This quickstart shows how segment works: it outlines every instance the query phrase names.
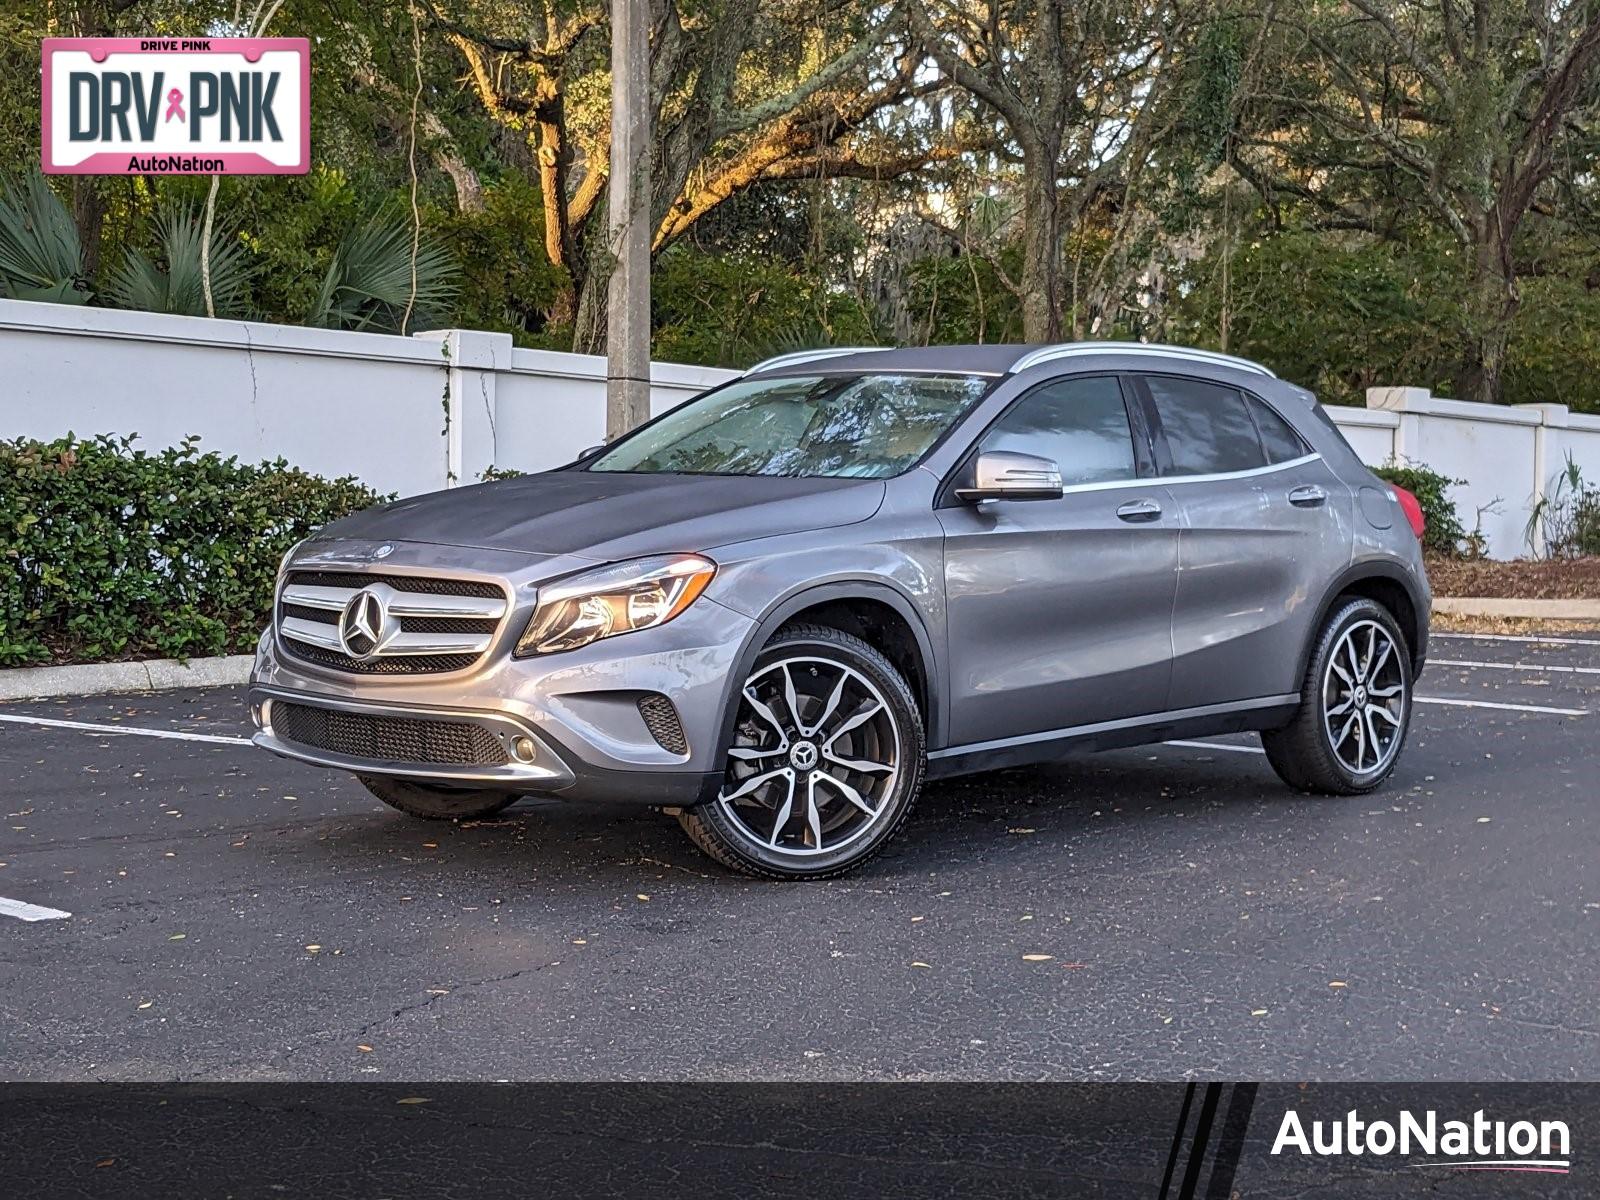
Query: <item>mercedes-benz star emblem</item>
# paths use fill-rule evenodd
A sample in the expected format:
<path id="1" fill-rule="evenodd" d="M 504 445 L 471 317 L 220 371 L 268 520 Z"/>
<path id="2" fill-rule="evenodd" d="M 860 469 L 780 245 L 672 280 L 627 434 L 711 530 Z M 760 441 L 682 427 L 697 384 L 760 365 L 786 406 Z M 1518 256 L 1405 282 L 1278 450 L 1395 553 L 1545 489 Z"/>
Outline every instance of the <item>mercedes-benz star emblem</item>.
<path id="1" fill-rule="evenodd" d="M 394 546 L 388 542 L 377 547 L 373 554 L 373 559 L 383 559 L 389 556 L 394 550 Z"/>
<path id="2" fill-rule="evenodd" d="M 376 653 L 386 639 L 389 618 L 383 598 L 376 590 L 369 588 L 358 592 L 346 603 L 341 615 L 338 628 L 340 641 L 346 653 L 357 659 L 366 659 Z"/>

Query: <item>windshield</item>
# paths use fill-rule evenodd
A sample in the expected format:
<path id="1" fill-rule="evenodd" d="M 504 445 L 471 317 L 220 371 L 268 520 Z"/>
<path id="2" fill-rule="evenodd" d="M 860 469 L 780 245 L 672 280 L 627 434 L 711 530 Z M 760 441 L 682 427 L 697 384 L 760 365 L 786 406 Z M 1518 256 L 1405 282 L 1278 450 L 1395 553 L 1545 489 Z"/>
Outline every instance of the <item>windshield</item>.
<path id="1" fill-rule="evenodd" d="M 613 447 L 587 465 L 587 470 L 606 472 L 877 478 L 897 476 L 915 465 L 987 389 L 991 381 L 982 377 L 875 374 L 789 377 L 739 381 L 683 405 Z"/>

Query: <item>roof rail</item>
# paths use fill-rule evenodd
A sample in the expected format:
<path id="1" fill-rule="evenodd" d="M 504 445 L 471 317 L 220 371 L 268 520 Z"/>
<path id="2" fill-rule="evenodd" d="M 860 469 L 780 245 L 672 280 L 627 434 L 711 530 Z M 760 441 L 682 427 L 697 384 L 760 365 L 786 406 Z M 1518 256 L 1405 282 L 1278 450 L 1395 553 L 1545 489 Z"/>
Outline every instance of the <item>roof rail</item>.
<path id="1" fill-rule="evenodd" d="M 1235 356 L 1206 350 L 1132 342 L 1099 341 L 1068 343 L 1042 347 L 1021 356 L 1010 368 L 1010 373 L 1014 374 L 1041 363 L 1074 356 L 1111 353 L 1150 356 L 1212 363 L 1275 378 L 1274 372 L 1259 363 Z"/>
<path id="2" fill-rule="evenodd" d="M 787 353 L 766 359 L 746 369 L 745 375 L 776 368 L 794 366 L 812 361 L 861 353 L 879 352 L 887 348 L 881 347 L 825 347 Z"/>

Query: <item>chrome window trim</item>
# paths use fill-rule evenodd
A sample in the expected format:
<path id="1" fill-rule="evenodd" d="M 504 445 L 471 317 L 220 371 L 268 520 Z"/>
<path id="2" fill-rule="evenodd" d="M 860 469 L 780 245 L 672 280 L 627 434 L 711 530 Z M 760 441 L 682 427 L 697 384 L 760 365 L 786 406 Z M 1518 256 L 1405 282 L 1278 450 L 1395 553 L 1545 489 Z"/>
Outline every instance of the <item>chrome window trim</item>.
<path id="1" fill-rule="evenodd" d="M 1268 475 L 1321 460 L 1323 455 L 1314 452 L 1292 460 L 1236 472 L 1170 476 L 1157 476 L 1065 485 L 1062 490 L 1065 495 L 1127 489 L 1228 481 Z"/>

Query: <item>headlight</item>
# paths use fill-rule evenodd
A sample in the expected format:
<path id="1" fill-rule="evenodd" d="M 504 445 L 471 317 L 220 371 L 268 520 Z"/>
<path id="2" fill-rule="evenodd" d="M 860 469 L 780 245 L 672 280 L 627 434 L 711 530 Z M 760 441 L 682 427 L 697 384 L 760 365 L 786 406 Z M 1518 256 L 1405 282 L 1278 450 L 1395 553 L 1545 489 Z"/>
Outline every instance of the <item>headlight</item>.
<path id="1" fill-rule="evenodd" d="M 683 611 L 700 595 L 715 574 L 716 565 L 702 556 L 685 554 L 658 557 L 617 564 L 571 577 L 540 591 L 537 606 L 516 648 L 518 657 L 571 650 L 611 636 L 662 625 Z"/>

